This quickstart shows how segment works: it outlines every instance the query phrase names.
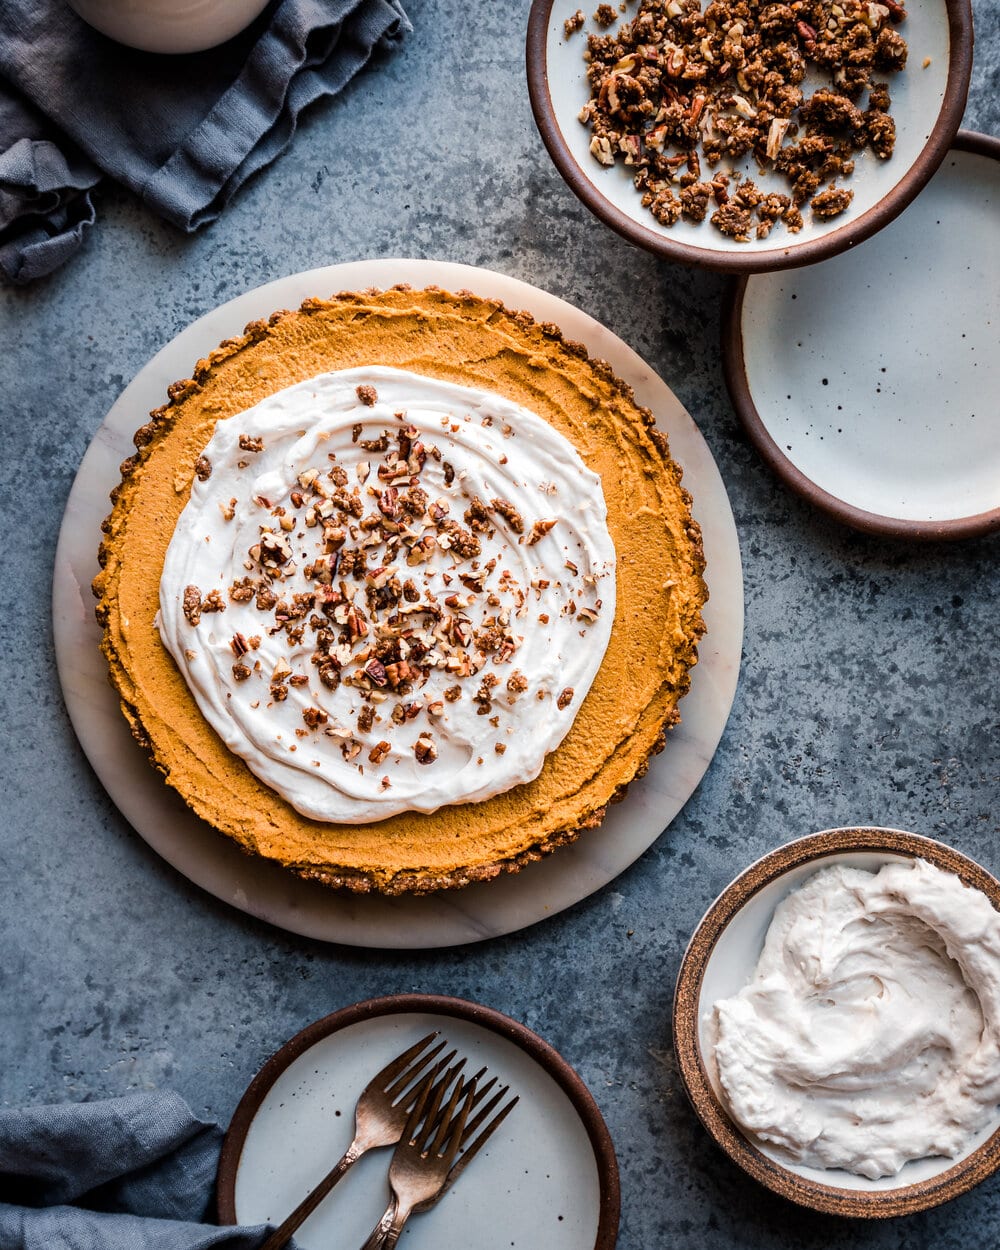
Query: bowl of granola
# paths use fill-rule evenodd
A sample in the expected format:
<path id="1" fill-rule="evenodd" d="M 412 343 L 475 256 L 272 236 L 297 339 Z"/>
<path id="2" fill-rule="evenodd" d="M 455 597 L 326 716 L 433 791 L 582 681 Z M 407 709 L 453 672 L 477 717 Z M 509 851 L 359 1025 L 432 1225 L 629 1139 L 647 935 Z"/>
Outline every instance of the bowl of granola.
<path id="1" fill-rule="evenodd" d="M 527 73 L 532 108 L 543 141 L 568 186 L 599 219 L 638 246 L 681 263 L 738 273 L 763 272 L 809 264 L 848 249 L 883 228 L 918 194 L 944 158 L 961 122 L 971 71 L 973 35 L 970 0 L 887 0 L 805 0 L 759 4 L 752 0 L 639 0 L 635 8 L 601 3 L 590 16 L 572 0 L 533 0 L 527 34 Z"/>

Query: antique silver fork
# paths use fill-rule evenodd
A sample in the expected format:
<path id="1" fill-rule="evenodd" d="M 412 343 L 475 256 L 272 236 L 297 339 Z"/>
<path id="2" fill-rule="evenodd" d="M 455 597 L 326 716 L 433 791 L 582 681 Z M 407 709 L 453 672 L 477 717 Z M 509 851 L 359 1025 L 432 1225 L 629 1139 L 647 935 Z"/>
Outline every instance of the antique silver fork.
<path id="1" fill-rule="evenodd" d="M 447 1044 L 444 1040 L 427 1050 L 438 1035 L 436 1031 L 427 1035 L 392 1061 L 373 1078 L 360 1096 L 355 1111 L 355 1135 L 346 1152 L 328 1173 L 261 1246 L 259 1250 L 281 1250 L 299 1227 L 319 1205 L 350 1167 L 369 1149 L 395 1144 L 407 1128 L 411 1111 L 436 1075 L 454 1058 L 456 1051 L 452 1050 L 427 1071 L 428 1067 Z M 424 1082 L 416 1084 L 421 1074 L 425 1074 Z"/>
<path id="2" fill-rule="evenodd" d="M 460 1063 L 441 1078 L 432 1092 L 429 1077 L 425 1081 L 426 1093 L 415 1106 L 394 1154 L 389 1175 L 393 1196 L 385 1212 L 360 1250 L 392 1250 L 410 1213 L 429 1211 L 450 1188 L 520 1099 L 516 1095 L 485 1123 L 509 1091 L 509 1086 L 502 1086 L 488 1101 L 484 1101 L 497 1085 L 496 1076 L 480 1088 L 477 1083 L 485 1073 L 485 1067 L 464 1082 L 457 1081 L 445 1111 L 439 1110 L 445 1091 L 460 1069 Z"/>

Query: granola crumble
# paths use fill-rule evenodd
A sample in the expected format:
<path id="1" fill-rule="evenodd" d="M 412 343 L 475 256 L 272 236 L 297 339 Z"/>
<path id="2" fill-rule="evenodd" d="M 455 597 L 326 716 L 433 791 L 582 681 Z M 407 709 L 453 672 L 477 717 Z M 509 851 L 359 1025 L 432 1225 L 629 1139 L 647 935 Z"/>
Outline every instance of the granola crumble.
<path id="1" fill-rule="evenodd" d="M 564 34 L 567 39 L 579 30 L 583 28 L 586 18 L 582 9 L 578 9 L 572 16 L 564 21 Z"/>
<path id="2" fill-rule="evenodd" d="M 369 407 L 374 406 L 378 398 L 376 389 L 370 385 L 361 385 L 356 388 L 356 392 L 359 399 L 362 403 Z"/>
<path id="3" fill-rule="evenodd" d="M 844 212 L 854 196 L 837 183 L 853 174 L 855 155 L 869 148 L 880 161 L 891 157 L 896 139 L 886 84 L 872 80 L 875 73 L 898 73 L 906 66 L 907 43 L 894 27 L 907 17 L 897 0 L 796 0 L 758 5 L 754 0 L 711 0 L 702 13 L 700 0 L 641 0 L 636 16 L 613 32 L 589 35 L 585 57 L 591 96 L 579 116 L 591 132 L 590 153 L 607 167 L 621 160 L 630 168 L 643 205 L 662 225 L 709 220 L 717 230 L 738 242 L 765 238 L 780 220 L 792 234 L 801 229 L 803 206 L 821 220 Z M 752 154 L 761 172 L 779 173 L 789 183 L 790 195 L 760 191 L 749 178 L 731 170 L 708 180 L 704 171 Z M 823 83 L 808 95 L 807 73 Z"/>

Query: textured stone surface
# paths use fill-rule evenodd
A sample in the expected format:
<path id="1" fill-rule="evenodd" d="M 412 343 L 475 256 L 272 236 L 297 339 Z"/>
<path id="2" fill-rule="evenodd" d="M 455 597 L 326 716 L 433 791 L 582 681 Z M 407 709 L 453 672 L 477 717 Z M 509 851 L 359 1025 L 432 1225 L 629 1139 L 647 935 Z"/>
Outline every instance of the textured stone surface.
<path id="1" fill-rule="evenodd" d="M 101 1096 L 134 1087 L 173 1085 L 199 1110 L 225 1120 L 261 1060 L 308 1021 L 359 998 L 395 991 L 435 991 L 481 1000 L 528 1023 L 564 1053 L 592 1087 L 618 1145 L 623 1185 L 622 1247 L 951 1247 L 985 1243 L 1000 1225 L 1000 1177 L 946 1208 L 898 1223 L 870 1226 L 809 1215 L 767 1195 L 718 1153 L 685 1103 L 673 1066 L 669 1022 L 673 982 L 686 939 L 709 901 L 753 857 L 794 836 L 847 822 L 889 824 L 939 836 L 999 872 L 997 693 L 1000 538 L 924 548 L 865 538 L 826 520 L 780 488 L 747 445 L 724 392 L 717 346 L 722 277 L 675 268 L 633 249 L 586 214 L 551 166 L 532 122 L 523 82 L 524 0 L 512 9 L 430 0 L 411 6 L 416 29 L 402 53 L 308 116 L 290 152 L 239 196 L 220 223 L 192 239 L 179 236 L 112 189 L 99 194 L 99 223 L 76 261 L 30 290 L 0 290 L 0 418 L 3 422 L 0 497 L 8 523 L 2 596 L 9 643 L 0 706 L 7 742 L 2 770 L 0 1099 L 6 1104 Z M 748 583 L 745 661 L 732 719 L 707 778 L 670 830 L 640 862 L 597 896 L 527 932 L 482 946 L 415 956 L 326 947 L 273 931 L 201 894 L 155 857 L 113 809 L 78 748 L 62 705 L 52 653 L 48 598 L 55 534 L 77 463 L 112 400 L 147 358 L 194 317 L 250 287 L 293 270 L 372 255 L 434 256 L 494 267 L 552 290 L 598 316 L 653 364 L 697 418 L 732 493 Z M 1000 18 L 990 0 L 977 5 L 977 63 L 965 125 L 1000 133 Z"/>

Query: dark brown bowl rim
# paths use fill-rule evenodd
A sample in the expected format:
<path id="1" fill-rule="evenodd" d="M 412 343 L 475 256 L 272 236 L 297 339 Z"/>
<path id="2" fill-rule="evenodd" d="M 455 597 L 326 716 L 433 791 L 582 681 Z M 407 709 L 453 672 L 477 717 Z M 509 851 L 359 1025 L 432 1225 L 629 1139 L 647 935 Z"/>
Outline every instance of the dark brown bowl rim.
<path id="1" fill-rule="evenodd" d="M 894 219 L 916 196 L 940 165 L 957 134 L 965 107 L 971 77 L 974 39 L 971 0 L 944 0 L 948 18 L 950 39 L 948 72 L 940 111 L 921 153 L 900 180 L 883 198 L 852 222 L 821 237 L 762 252 L 713 251 L 663 237 L 615 207 L 581 169 L 563 137 L 552 102 L 547 79 L 547 31 L 554 0 L 533 0 L 528 19 L 526 43 L 526 66 L 529 97 L 537 128 L 557 170 L 582 203 L 606 225 L 634 244 L 664 258 L 684 264 L 732 273 L 770 272 L 811 264 L 839 253 L 867 239 Z"/>
<path id="2" fill-rule="evenodd" d="M 806 1179 L 763 1154 L 735 1125 L 717 1097 L 708 1076 L 698 1038 L 699 1003 L 705 969 L 719 937 L 738 911 L 759 891 L 792 869 L 843 852 L 870 852 L 923 858 L 986 894 L 996 909 L 1000 910 L 1000 882 L 976 862 L 939 841 L 905 831 L 873 827 L 835 828 L 801 838 L 774 850 L 751 865 L 718 896 L 696 928 L 683 957 L 676 986 L 673 1011 L 673 1040 L 681 1082 L 694 1110 L 716 1143 L 755 1180 L 783 1197 L 814 1210 L 846 1217 L 885 1218 L 911 1214 L 940 1204 L 961 1195 L 1000 1168 L 1000 1129 L 963 1160 L 934 1178 L 887 1190 L 871 1191 L 851 1190 Z"/>
<path id="3" fill-rule="evenodd" d="M 774 473 L 798 495 L 848 526 L 870 534 L 921 541 L 961 540 L 1000 530 L 1000 506 L 975 515 L 938 521 L 895 518 L 867 511 L 847 503 L 823 489 L 796 467 L 780 448 L 766 427 L 754 402 L 746 372 L 743 346 L 742 313 L 749 274 L 732 279 L 724 297 L 721 318 L 721 352 L 724 377 L 732 404 L 757 452 Z M 962 129 L 950 148 L 1000 161 L 1000 138 Z"/>
<path id="4" fill-rule="evenodd" d="M 574 1069 L 550 1044 L 519 1022 L 491 1008 L 462 999 L 440 995 L 411 993 L 391 995 L 365 1000 L 333 1012 L 302 1029 L 270 1057 L 251 1082 L 237 1106 L 223 1142 L 216 1178 L 216 1206 L 218 1222 L 223 1225 L 236 1224 L 235 1185 L 239 1162 L 249 1128 L 271 1086 L 293 1061 L 321 1040 L 355 1023 L 393 1014 L 435 1014 L 466 1020 L 493 1032 L 520 1047 L 548 1073 L 568 1096 L 585 1128 L 594 1153 L 599 1183 L 598 1228 L 593 1250 L 615 1250 L 620 1216 L 620 1184 L 616 1155 L 610 1133 L 592 1094 Z"/>

